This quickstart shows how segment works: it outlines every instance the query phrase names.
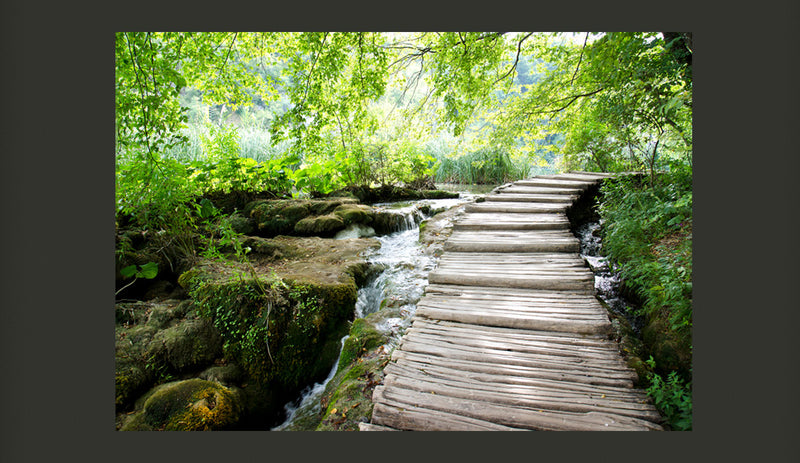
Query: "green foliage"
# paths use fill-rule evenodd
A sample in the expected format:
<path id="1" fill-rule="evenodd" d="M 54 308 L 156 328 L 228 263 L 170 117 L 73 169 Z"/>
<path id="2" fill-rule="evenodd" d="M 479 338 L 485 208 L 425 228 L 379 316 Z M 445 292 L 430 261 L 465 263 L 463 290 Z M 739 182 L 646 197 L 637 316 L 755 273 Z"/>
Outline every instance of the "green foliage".
<path id="1" fill-rule="evenodd" d="M 635 289 L 644 302 L 643 310 L 647 313 L 653 313 L 666 308 L 674 330 L 690 331 L 692 315 L 692 199 L 691 178 L 677 167 L 673 172 L 659 177 L 660 182 L 653 186 L 642 184 L 640 180 L 634 177 L 606 181 L 602 187 L 603 201 L 599 211 L 603 221 L 603 253 L 618 265 L 620 273 L 627 285 Z"/>
<path id="2" fill-rule="evenodd" d="M 680 431 L 688 431 L 692 429 L 693 414 L 692 393 L 692 387 L 691 380 L 687 383 L 673 370 L 667 376 L 666 380 L 660 375 L 654 372 L 650 376 L 651 385 L 647 388 L 647 394 L 652 397 L 655 405 L 670 425 L 672 429 Z M 655 363 L 652 356 L 646 362 L 651 368 L 655 368 Z"/>
<path id="3" fill-rule="evenodd" d="M 134 265 L 128 266 L 120 270 L 120 274 L 124 277 L 130 277 L 152 279 L 157 275 L 158 271 L 158 264 L 154 262 L 149 262 L 140 266 Z"/>

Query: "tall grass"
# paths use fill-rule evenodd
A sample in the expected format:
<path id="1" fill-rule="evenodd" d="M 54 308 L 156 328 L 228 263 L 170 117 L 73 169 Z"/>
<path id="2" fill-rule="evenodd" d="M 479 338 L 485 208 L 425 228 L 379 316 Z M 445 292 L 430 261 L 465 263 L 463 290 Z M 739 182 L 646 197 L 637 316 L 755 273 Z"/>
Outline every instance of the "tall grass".
<path id="1" fill-rule="evenodd" d="M 500 148 L 483 148 L 455 158 L 448 157 L 439 152 L 432 153 L 440 164 L 434 175 L 434 180 L 438 183 L 492 184 L 498 184 L 517 180 L 528 177 L 530 173 L 530 166 L 522 162 L 512 160 L 508 151 Z"/>
<path id="2" fill-rule="evenodd" d="M 253 159 L 258 162 L 262 162 L 283 157 L 286 153 L 289 145 L 289 141 L 283 141 L 272 147 L 270 133 L 266 130 L 254 127 L 238 127 L 238 144 L 240 157 Z M 169 157 L 182 162 L 190 162 L 204 159 L 207 155 L 203 150 L 202 139 L 210 137 L 210 125 L 197 123 L 189 125 L 182 133 L 188 138 L 188 142 L 174 147 L 164 153 Z"/>

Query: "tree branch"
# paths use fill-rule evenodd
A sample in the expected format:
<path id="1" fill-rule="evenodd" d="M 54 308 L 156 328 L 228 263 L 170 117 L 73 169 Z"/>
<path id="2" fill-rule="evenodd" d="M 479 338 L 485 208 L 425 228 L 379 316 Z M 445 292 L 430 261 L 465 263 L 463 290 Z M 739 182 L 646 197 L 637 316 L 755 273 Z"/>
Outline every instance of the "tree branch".
<path id="1" fill-rule="evenodd" d="M 512 66 L 506 74 L 496 80 L 494 83 L 495 84 L 503 80 L 515 70 L 517 66 L 521 52 L 521 47 L 523 42 L 534 33 L 529 33 L 521 39 L 518 43 L 516 56 L 514 62 Z"/>
<path id="2" fill-rule="evenodd" d="M 601 87 L 596 90 L 586 93 L 563 98 L 556 101 L 563 101 L 569 99 L 568 103 L 561 107 L 557 109 L 553 110 L 541 111 L 541 113 L 556 113 L 561 111 L 565 109 L 575 102 L 577 99 L 594 95 L 604 90 L 605 88 Z M 526 113 L 526 116 L 539 113 L 533 112 Z"/>
<path id="3" fill-rule="evenodd" d="M 587 31 L 586 35 L 581 51 L 577 65 L 574 73 L 570 82 L 570 85 L 572 85 L 580 67 L 584 53 L 585 48 L 588 41 L 589 33 Z"/>

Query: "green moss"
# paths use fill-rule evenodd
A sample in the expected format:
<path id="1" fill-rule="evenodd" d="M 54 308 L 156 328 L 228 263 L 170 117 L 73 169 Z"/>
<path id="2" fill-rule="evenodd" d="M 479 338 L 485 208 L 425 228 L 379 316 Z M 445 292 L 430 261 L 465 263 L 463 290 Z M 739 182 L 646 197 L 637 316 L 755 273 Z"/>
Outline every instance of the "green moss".
<path id="1" fill-rule="evenodd" d="M 251 382 L 262 386 L 290 390 L 302 387 L 326 374 L 330 369 L 338 352 L 338 342 L 347 330 L 347 321 L 353 318 L 357 289 L 352 279 L 344 283 L 323 283 L 313 280 L 287 280 L 261 275 L 258 280 L 242 276 L 203 282 L 191 290 L 192 297 L 201 302 L 201 313 L 213 322 L 221 334 L 225 357 L 242 366 Z"/>
<path id="2" fill-rule="evenodd" d="M 227 219 L 232 229 L 237 233 L 249 235 L 255 231 L 255 226 L 251 220 L 237 213 L 232 215 Z"/>
<path id="3" fill-rule="evenodd" d="M 386 343 L 388 339 L 386 335 L 378 331 L 363 318 L 360 318 L 353 321 L 350 330 L 348 339 L 344 343 L 339 363 L 339 371 L 346 368 L 365 352 Z"/>
<path id="4" fill-rule="evenodd" d="M 121 430 L 140 430 L 144 429 L 189 431 L 202 430 L 215 430 L 228 429 L 237 423 L 241 415 L 242 407 L 240 393 L 213 382 L 197 379 L 169 383 L 159 386 L 152 392 L 144 403 L 140 417 L 133 417 Z"/>
<path id="5" fill-rule="evenodd" d="M 307 234 L 312 234 L 320 232 L 324 234 L 329 234 L 334 224 L 338 229 L 345 228 L 331 222 L 330 218 L 324 219 L 320 222 L 313 221 L 307 223 L 302 221 L 318 216 L 329 216 L 336 208 L 354 201 L 343 198 L 338 198 L 329 200 L 279 200 L 261 201 L 248 204 L 245 210 L 246 215 L 255 223 L 259 234 L 263 236 L 275 236 L 281 234 L 290 234 L 294 233 Z M 296 229 L 297 225 L 302 222 L 300 228 Z M 341 216 L 336 218 L 341 220 Z"/>
<path id="6" fill-rule="evenodd" d="M 171 371 L 178 373 L 198 368 L 211 363 L 222 354 L 222 343 L 220 335 L 210 321 L 203 319 L 183 320 L 176 325 L 158 332 L 154 337 L 148 348 L 151 357 L 155 362 L 167 364 Z"/>
<path id="7" fill-rule="evenodd" d="M 346 227 L 344 220 L 337 215 L 333 214 L 323 215 L 324 216 L 307 217 L 297 222 L 294 228 L 294 232 L 301 235 L 312 235 L 328 237 L 333 235 Z"/>
<path id="8" fill-rule="evenodd" d="M 371 208 L 365 205 L 353 204 L 338 206 L 333 212 L 343 220 L 346 226 L 356 223 L 367 225 L 372 222 L 374 215 Z"/>
<path id="9" fill-rule="evenodd" d="M 147 388 L 150 383 L 150 378 L 143 369 L 134 362 L 130 361 L 118 361 L 116 366 L 115 379 L 115 405 L 118 410 L 123 409 L 131 404 L 136 397 Z"/>

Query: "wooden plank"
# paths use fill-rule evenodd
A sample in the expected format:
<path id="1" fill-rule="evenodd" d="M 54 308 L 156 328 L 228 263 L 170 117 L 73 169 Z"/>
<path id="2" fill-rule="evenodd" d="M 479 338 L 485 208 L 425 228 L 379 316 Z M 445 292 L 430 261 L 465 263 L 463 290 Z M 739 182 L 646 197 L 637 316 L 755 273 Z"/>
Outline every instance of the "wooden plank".
<path id="1" fill-rule="evenodd" d="M 376 403 L 373 410 L 372 421 L 382 426 L 396 428 L 400 430 L 419 431 L 520 431 L 522 430 L 482 420 L 416 406 L 412 404 L 403 403 L 395 405 L 391 400 L 387 400 L 384 396 L 381 387 L 377 387 L 373 395 L 373 401 Z"/>
<path id="2" fill-rule="evenodd" d="M 595 181 L 580 180 L 565 178 L 541 178 L 537 177 L 529 180 L 521 180 L 513 183 L 517 186 L 563 188 L 575 188 L 583 190 L 595 183 Z"/>
<path id="3" fill-rule="evenodd" d="M 505 276 L 492 278 L 484 274 L 451 273 L 442 271 L 434 271 L 429 274 L 428 278 L 429 282 L 437 284 L 448 284 L 469 286 L 474 285 L 484 285 L 488 286 L 552 290 L 594 290 L 594 279 L 583 275 L 571 276 L 548 275 L 526 276 L 519 277 Z"/>
<path id="4" fill-rule="evenodd" d="M 567 333 L 592 334 L 608 334 L 610 330 L 610 320 L 601 318 L 561 317 L 554 315 L 540 315 L 521 312 L 501 311 L 488 311 L 434 307 L 427 306 L 419 306 L 417 310 L 417 316 L 431 319 L 442 320 L 486 326 L 492 326 L 533 330 L 552 330 Z"/>
<path id="5" fill-rule="evenodd" d="M 615 430 L 619 431 L 634 430 L 652 430 L 663 429 L 658 425 L 645 420 L 604 413 L 584 413 L 553 411 L 531 408 L 502 405 L 467 399 L 450 397 L 401 389 L 375 388 L 379 402 L 392 404 L 397 407 L 411 406 L 430 409 L 513 427 L 542 430 L 571 430 L 578 431 L 601 430 Z"/>
<path id="6" fill-rule="evenodd" d="M 485 384 L 494 384 L 501 388 L 508 386 L 519 386 L 533 388 L 544 393 L 554 394 L 563 397 L 575 396 L 608 398 L 609 400 L 624 401 L 642 404 L 652 403 L 649 397 L 643 390 L 623 387 L 605 386 L 517 375 L 505 371 L 488 373 L 451 368 L 446 365 L 413 362 L 410 358 L 402 361 L 389 363 L 384 370 L 387 377 L 394 375 L 403 376 L 427 375 L 431 377 L 442 378 L 457 378 L 465 382 L 473 381 Z"/>
<path id="7" fill-rule="evenodd" d="M 618 344 L 601 335 L 577 335 L 573 333 L 566 333 L 549 331 L 523 330 L 511 328 L 495 327 L 439 320 L 427 320 L 419 318 L 414 318 L 410 327 L 427 326 L 437 330 L 449 330 L 458 331 L 475 335 L 494 335 L 509 339 L 517 339 L 523 342 L 545 342 L 567 348 L 572 345 L 577 349 L 607 349 L 618 351 Z"/>
<path id="8" fill-rule="evenodd" d="M 551 203 L 568 203 L 570 204 L 578 198 L 572 195 L 554 194 L 537 194 L 533 193 L 529 194 L 499 192 L 495 194 L 489 194 L 484 197 L 486 202 L 528 202 Z"/>
<path id="9" fill-rule="evenodd" d="M 565 212 L 568 206 L 567 204 L 551 203 L 507 202 L 485 202 L 481 203 L 470 203 L 465 206 L 465 212 L 498 212 L 521 213 L 545 213 L 550 212 L 554 213 Z"/>
<path id="10" fill-rule="evenodd" d="M 423 374 L 410 370 L 401 375 L 388 375 L 383 382 L 386 388 L 398 388 L 425 393 L 429 392 L 437 395 L 492 403 L 517 407 L 533 408 L 545 410 L 586 413 L 593 412 L 602 412 L 656 422 L 660 420 L 660 415 L 651 404 L 627 401 L 612 400 L 604 395 L 578 394 L 573 393 L 565 394 L 550 390 L 540 390 L 536 388 L 519 386 L 505 386 L 501 388 L 496 385 L 439 377 Z"/>
<path id="11" fill-rule="evenodd" d="M 580 243 L 576 240 L 547 240 L 522 242 L 505 240 L 501 241 L 497 240 L 493 242 L 482 242 L 453 239 L 452 235 L 445 243 L 443 247 L 444 251 L 469 252 L 553 252 L 561 251 L 566 252 L 576 252 L 580 250 Z"/>
<path id="12" fill-rule="evenodd" d="M 578 357 L 610 362 L 617 366 L 625 365 L 619 353 L 614 351 L 607 350 L 603 351 L 597 350 L 580 350 L 573 348 L 565 348 L 561 346 L 554 346 L 547 343 L 527 343 L 485 335 L 479 336 L 440 331 L 420 326 L 416 326 L 409 329 L 408 334 L 414 334 L 415 338 L 420 337 L 427 337 L 433 340 L 446 336 L 453 342 L 457 342 L 466 346 L 498 348 L 512 351 L 527 352 L 560 357 Z"/>
<path id="13" fill-rule="evenodd" d="M 401 352 L 412 352 L 420 354 L 443 357 L 448 359 L 521 366 L 553 373 L 570 375 L 574 377 L 583 376 L 589 378 L 622 381 L 631 381 L 637 378 L 633 371 L 627 369 L 617 370 L 605 364 L 589 360 L 571 360 L 561 357 L 551 357 L 535 354 L 516 352 L 511 353 L 500 349 L 482 348 L 449 345 L 445 346 L 433 344 L 424 340 L 405 337 L 401 342 Z"/>
<path id="14" fill-rule="evenodd" d="M 594 289 L 587 293 L 587 291 L 563 291 L 541 290 L 525 288 L 500 288 L 481 285 L 469 286 L 450 285 L 430 283 L 425 289 L 427 294 L 458 295 L 476 297 L 487 296 L 491 297 L 516 298 L 530 298 L 546 300 L 573 301 L 583 301 L 587 300 L 587 296 L 593 298 L 595 294 Z"/>
<path id="15" fill-rule="evenodd" d="M 511 184 L 502 188 L 498 188 L 495 194 L 555 194 L 576 196 L 581 194 L 583 190 L 579 188 L 561 188 L 549 186 L 541 186 L 537 187 L 527 186 L 520 186 L 513 184 Z"/>
<path id="16" fill-rule="evenodd" d="M 396 349 L 392 354 L 392 360 L 399 364 L 409 362 L 420 364 L 422 369 L 426 365 L 443 365 L 468 371 L 486 374 L 505 375 L 512 375 L 540 380 L 549 380 L 561 382 L 612 387 L 632 388 L 633 383 L 631 379 L 597 376 L 592 376 L 584 374 L 577 374 L 571 371 L 558 371 L 550 369 L 504 362 L 494 359 L 490 362 L 483 359 L 456 358 Z"/>
<path id="17" fill-rule="evenodd" d="M 591 355 L 565 349 L 561 351 L 536 347 L 528 347 L 515 343 L 504 342 L 499 338 L 493 341 L 469 342 L 462 338 L 446 337 L 440 335 L 418 331 L 414 331 L 405 336 L 401 343 L 414 343 L 414 351 L 421 353 L 449 353 L 454 355 L 469 354 L 478 354 L 504 358 L 511 356 L 518 360 L 524 361 L 526 365 L 544 368 L 556 366 L 563 366 L 567 368 L 580 369 L 586 368 L 591 369 L 597 368 L 606 369 L 611 376 L 619 376 L 618 372 L 625 369 L 624 378 L 636 378 L 628 369 L 621 356 Z"/>
<path id="18" fill-rule="evenodd" d="M 538 303 L 530 301 L 518 302 L 488 298 L 484 299 L 464 298 L 442 297 L 434 295 L 425 295 L 418 305 L 443 308 L 470 308 L 488 310 L 507 310 L 536 313 L 549 314 L 606 316 L 607 314 L 603 307 L 590 303 L 583 305 L 572 303 Z"/>

